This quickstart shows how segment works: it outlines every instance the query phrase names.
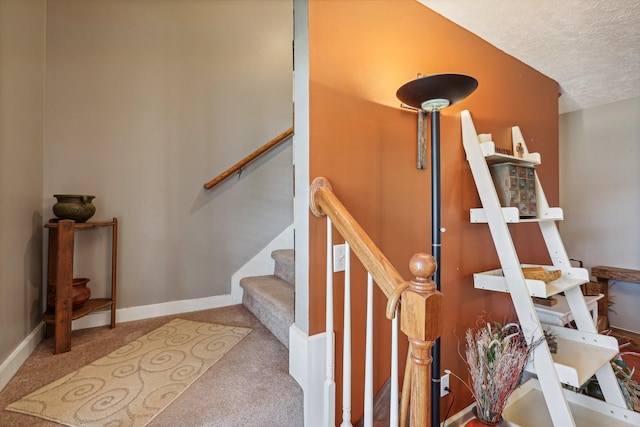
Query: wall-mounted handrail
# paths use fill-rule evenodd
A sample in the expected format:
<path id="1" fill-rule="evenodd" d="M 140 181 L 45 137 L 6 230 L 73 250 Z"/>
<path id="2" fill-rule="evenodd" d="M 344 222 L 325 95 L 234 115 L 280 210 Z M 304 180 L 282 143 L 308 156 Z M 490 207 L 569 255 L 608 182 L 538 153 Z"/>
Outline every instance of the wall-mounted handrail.
<path id="1" fill-rule="evenodd" d="M 404 426 L 410 413 L 410 427 L 426 427 L 431 422 L 431 349 L 435 340 L 441 335 L 443 316 L 443 297 L 430 278 L 437 267 L 434 258 L 427 254 L 415 254 L 410 261 L 410 269 L 415 278 L 407 282 L 402 277 L 335 195 L 328 180 L 319 176 L 312 182 L 310 190 L 310 210 L 318 217 L 327 216 L 327 311 L 326 315 L 327 353 L 327 373 L 325 381 L 325 425 L 334 425 L 335 405 L 335 396 L 333 340 L 333 286 L 331 262 L 332 243 L 331 228 L 335 227 L 345 240 L 347 248 L 351 249 L 367 271 L 369 283 L 373 279 L 388 298 L 386 316 L 392 320 L 399 311 L 401 330 L 407 335 L 410 344 L 398 425 Z M 365 425 L 371 425 L 371 399 L 367 386 L 370 370 L 365 368 Z M 343 413 L 345 418 L 350 415 L 350 400 Z M 369 354 L 373 352 L 367 347 L 366 366 L 370 365 Z M 392 391 L 391 402 L 397 402 L 397 394 Z M 367 297 L 367 311 L 369 311 L 371 298 Z M 345 286 L 349 268 L 347 264 L 345 272 Z M 343 418 L 343 426 L 352 424 Z M 345 318 L 350 307 L 344 306 Z M 342 372 L 351 372 L 345 366 Z M 346 329 L 343 336 L 350 336 Z M 367 333 L 371 332 L 367 325 Z"/>
<path id="2" fill-rule="evenodd" d="M 234 174 L 239 172 L 250 163 L 258 158 L 290 137 L 294 132 L 294 128 L 291 127 L 262 146 L 235 164 L 213 179 L 204 184 L 204 189 L 211 189 Z"/>

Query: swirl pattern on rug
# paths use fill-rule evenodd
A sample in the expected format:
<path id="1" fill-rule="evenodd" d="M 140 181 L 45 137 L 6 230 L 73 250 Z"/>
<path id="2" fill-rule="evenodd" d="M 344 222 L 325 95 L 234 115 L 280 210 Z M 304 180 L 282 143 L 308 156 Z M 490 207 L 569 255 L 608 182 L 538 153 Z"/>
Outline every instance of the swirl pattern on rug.
<path id="1" fill-rule="evenodd" d="M 8 406 L 7 410 L 32 415 L 72 427 L 105 426 L 116 427 L 138 427 L 145 426 L 188 387 L 249 333 L 251 329 L 176 319 L 82 368 L 45 386 Z"/>

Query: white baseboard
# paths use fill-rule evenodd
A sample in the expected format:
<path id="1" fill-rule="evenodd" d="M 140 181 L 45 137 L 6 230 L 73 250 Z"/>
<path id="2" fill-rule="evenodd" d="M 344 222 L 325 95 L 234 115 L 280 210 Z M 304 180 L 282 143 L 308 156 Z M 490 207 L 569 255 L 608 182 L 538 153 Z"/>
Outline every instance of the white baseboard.
<path id="1" fill-rule="evenodd" d="M 275 261 L 271 258 L 271 254 L 274 250 L 281 249 L 289 249 L 294 247 L 294 225 L 291 224 L 249 261 L 233 274 L 231 280 L 231 293 L 234 304 L 242 304 L 243 290 L 240 286 L 240 280 L 245 277 L 249 277 L 267 275 L 273 274 Z"/>
<path id="2" fill-rule="evenodd" d="M 304 408 L 304 426 L 309 427 L 315 427 L 329 424 L 324 424 L 323 402 L 324 398 L 325 362 L 326 357 L 325 353 L 326 333 L 309 336 L 294 325 L 290 326 L 289 343 L 289 373 L 298 383 L 303 390 Z"/>
<path id="3" fill-rule="evenodd" d="M 44 336 L 44 324 L 42 321 L 18 346 L 7 358 L 0 366 L 0 390 L 2 390 L 27 359 L 36 347 L 42 340 Z"/>
<path id="4" fill-rule="evenodd" d="M 202 298 L 176 301 L 126 308 L 116 309 L 116 322 L 125 322 L 170 315 L 190 312 L 223 307 L 235 304 L 231 294 Z M 110 310 L 105 310 L 91 313 L 81 318 L 74 320 L 72 324 L 72 330 L 75 330 L 108 325 L 110 324 Z"/>

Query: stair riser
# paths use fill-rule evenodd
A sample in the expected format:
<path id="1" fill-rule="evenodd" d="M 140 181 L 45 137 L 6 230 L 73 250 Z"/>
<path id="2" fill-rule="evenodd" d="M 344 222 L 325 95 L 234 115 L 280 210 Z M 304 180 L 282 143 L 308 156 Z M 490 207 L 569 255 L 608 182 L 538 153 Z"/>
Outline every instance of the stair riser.
<path id="1" fill-rule="evenodd" d="M 277 262 L 274 269 L 274 275 L 279 278 L 285 281 L 293 286 L 295 284 L 295 280 L 294 273 L 293 269 L 286 265 L 283 265 Z"/>
<path id="2" fill-rule="evenodd" d="M 275 261 L 274 274 L 277 277 L 285 281 L 293 286 L 295 283 L 295 273 L 294 256 L 292 250 L 277 250 L 272 253 L 272 257 Z"/>
<path id="3" fill-rule="evenodd" d="M 250 293 L 245 291 L 243 297 L 243 305 L 259 319 L 286 348 L 289 348 L 289 329 L 292 322 L 276 317 L 271 309 Z"/>

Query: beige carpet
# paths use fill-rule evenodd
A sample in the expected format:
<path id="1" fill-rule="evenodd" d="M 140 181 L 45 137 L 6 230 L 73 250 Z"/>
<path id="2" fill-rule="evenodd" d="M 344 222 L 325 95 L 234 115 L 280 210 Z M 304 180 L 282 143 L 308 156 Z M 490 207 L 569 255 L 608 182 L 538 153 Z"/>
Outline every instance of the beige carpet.
<path id="1" fill-rule="evenodd" d="M 10 405 L 5 409 L 43 418 L 70 426 L 145 426 L 209 368 L 250 332 L 250 328 L 224 326 L 181 319 L 175 319 L 165 325 L 82 368 L 30 394 Z"/>

